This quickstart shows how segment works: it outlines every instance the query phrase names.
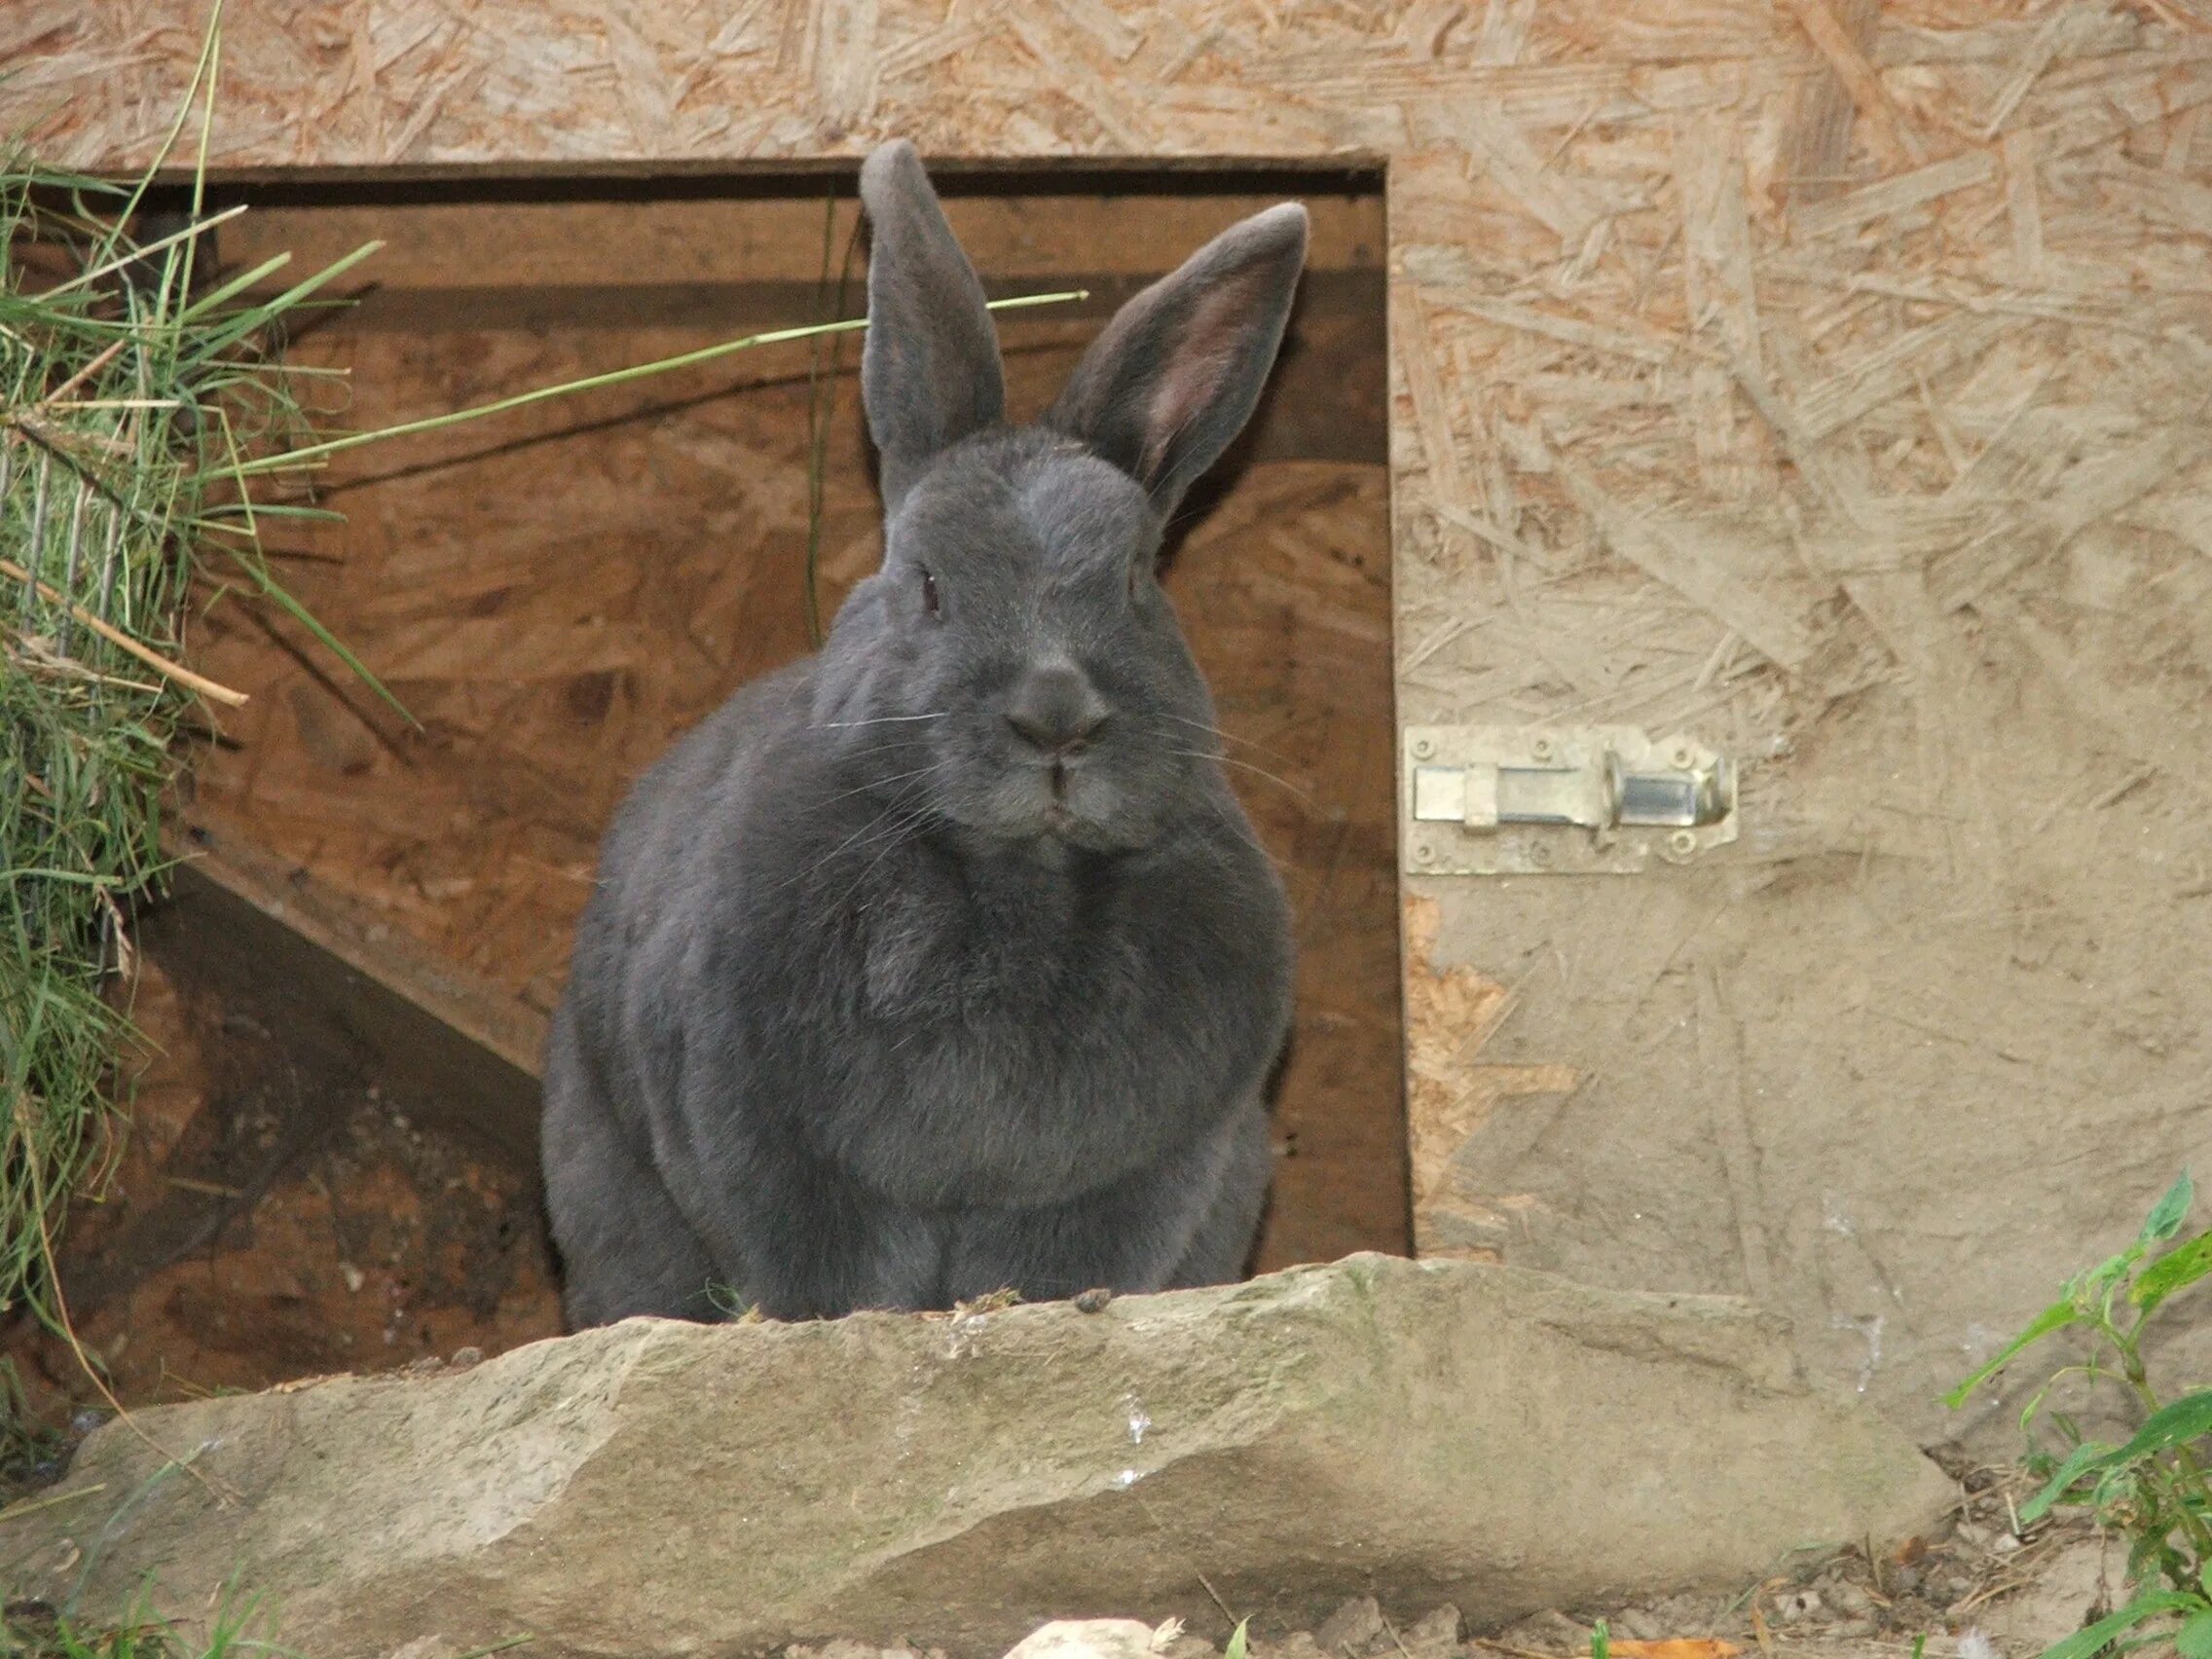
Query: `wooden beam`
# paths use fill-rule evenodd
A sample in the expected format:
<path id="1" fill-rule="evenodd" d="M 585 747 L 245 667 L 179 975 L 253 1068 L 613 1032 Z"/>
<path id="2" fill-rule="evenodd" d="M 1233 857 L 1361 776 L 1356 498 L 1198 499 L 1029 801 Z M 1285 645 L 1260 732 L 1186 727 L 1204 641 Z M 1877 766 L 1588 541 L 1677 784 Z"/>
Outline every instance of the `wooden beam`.
<path id="1" fill-rule="evenodd" d="M 407 940 L 305 872 L 230 836 L 189 828 L 170 844 L 178 865 L 170 898 L 149 908 L 138 924 L 141 944 L 175 975 L 248 1000 L 282 1024 L 279 1036 L 304 1061 L 352 1068 L 420 1119 L 481 1133 L 506 1150 L 535 1161 L 540 1065 L 546 1020 L 535 1011 Z"/>

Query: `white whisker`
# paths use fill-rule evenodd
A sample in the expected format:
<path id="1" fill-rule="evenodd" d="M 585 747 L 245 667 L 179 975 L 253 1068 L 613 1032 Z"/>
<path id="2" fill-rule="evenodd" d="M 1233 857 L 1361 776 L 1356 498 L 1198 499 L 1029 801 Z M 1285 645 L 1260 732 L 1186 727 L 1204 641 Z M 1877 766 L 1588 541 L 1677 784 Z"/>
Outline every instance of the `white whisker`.
<path id="1" fill-rule="evenodd" d="M 1275 784 L 1309 808 L 1316 804 L 1312 794 L 1274 773 L 1257 765 L 1229 756 L 1201 752 L 1170 748 L 1167 753 L 1192 758 L 1212 760 L 1226 766 L 1237 767 Z"/>
<path id="2" fill-rule="evenodd" d="M 850 851 L 866 849 L 880 840 L 893 840 L 929 815 L 928 804 L 916 805 L 927 794 L 926 779 L 946 763 L 940 761 L 891 780 L 874 780 L 863 789 L 879 787 L 886 782 L 907 780 L 871 818 L 780 886 L 779 891 L 812 875 Z M 884 829 L 887 820 L 899 820 Z M 847 795 L 864 792 L 852 790 Z"/>
<path id="3" fill-rule="evenodd" d="M 926 803 L 913 811 L 902 822 L 886 830 L 879 838 L 884 844 L 863 869 L 838 902 L 839 908 L 860 892 L 876 866 L 897 847 L 907 831 L 919 825 L 930 815 L 930 808 Z"/>
<path id="4" fill-rule="evenodd" d="M 1223 728 L 1185 717 L 1162 712 L 1161 718 L 1173 720 L 1226 741 L 1240 744 L 1259 752 L 1288 762 L 1291 758 L 1282 752 L 1259 741 L 1230 732 Z"/>
<path id="5" fill-rule="evenodd" d="M 907 771 L 869 779 L 852 788 L 824 798 L 820 804 L 826 807 L 885 787 L 924 776 L 944 764 L 940 760 Z"/>

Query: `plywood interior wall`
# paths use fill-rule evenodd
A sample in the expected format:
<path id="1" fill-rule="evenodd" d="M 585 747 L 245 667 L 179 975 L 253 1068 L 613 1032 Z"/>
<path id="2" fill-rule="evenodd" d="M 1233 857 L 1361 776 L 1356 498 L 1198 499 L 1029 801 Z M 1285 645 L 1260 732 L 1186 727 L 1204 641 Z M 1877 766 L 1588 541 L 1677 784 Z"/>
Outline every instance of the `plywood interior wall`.
<path id="1" fill-rule="evenodd" d="M 1395 626 L 1401 720 L 1687 722 L 1744 764 L 1747 835 L 1731 855 L 1643 878 L 1404 882 L 1414 1172 L 1423 1249 L 1523 1262 L 1604 1282 L 1740 1293 L 1791 1317 L 1808 1367 L 1873 1399 L 1922 1435 L 2011 1447 L 2009 1405 L 1962 1420 L 1930 1402 L 2078 1265 L 2118 1244 L 2177 1166 L 2212 1140 L 2212 953 L 2206 953 L 2212 486 L 2204 389 L 2212 380 L 2212 7 L 2191 0 L 1162 0 L 1108 7 L 1078 0 L 768 0 L 712 16 L 674 0 L 611 15 L 574 0 L 484 7 L 348 0 L 235 30 L 217 160 L 238 166 L 653 166 L 850 157 L 895 133 L 951 158 L 1382 159 L 1388 173 Z M 198 11 L 129 0 L 28 0 L 6 25 L 45 65 L 0 90 L 0 110 L 79 163 L 143 158 L 194 59 Z"/>
<path id="2" fill-rule="evenodd" d="M 347 525 L 280 539 L 283 579 L 393 689 L 420 728 L 385 710 L 296 627 L 237 607 L 216 607 L 197 637 L 207 668 L 253 698 L 198 758 L 190 818 L 217 842 L 271 853 L 543 1019 L 559 993 L 603 828 L 635 776 L 738 684 L 808 649 L 809 412 L 826 408 L 819 607 L 824 619 L 879 559 L 880 534 L 850 344 L 812 392 L 807 348 L 786 348 L 529 411 L 497 424 L 343 458 L 318 496 Z M 1380 201 L 1342 181 L 1313 198 L 1316 262 L 1277 384 L 1242 449 L 1181 526 L 1167 583 L 1218 697 L 1232 773 L 1294 896 L 1304 962 L 1299 1018 L 1276 1124 L 1282 1168 L 1266 1252 L 1276 1263 L 1407 1246 L 1396 949 Z M 376 237 L 388 244 L 359 304 L 300 330 L 293 359 L 346 378 L 319 383 L 334 419 L 386 425 L 824 314 L 854 226 L 852 202 L 805 185 L 708 184 L 617 192 L 563 186 L 243 193 L 253 206 L 222 247 L 224 269 L 249 269 L 275 250 L 327 259 Z M 1168 193 L 1027 192 L 1003 180 L 950 204 L 956 226 L 996 291 L 1089 288 L 1088 304 L 1005 319 L 1012 406 L 1041 410 L 1112 306 L 1233 221 L 1284 195 L 1184 183 Z M 854 257 L 847 314 L 860 309 L 866 258 Z"/>

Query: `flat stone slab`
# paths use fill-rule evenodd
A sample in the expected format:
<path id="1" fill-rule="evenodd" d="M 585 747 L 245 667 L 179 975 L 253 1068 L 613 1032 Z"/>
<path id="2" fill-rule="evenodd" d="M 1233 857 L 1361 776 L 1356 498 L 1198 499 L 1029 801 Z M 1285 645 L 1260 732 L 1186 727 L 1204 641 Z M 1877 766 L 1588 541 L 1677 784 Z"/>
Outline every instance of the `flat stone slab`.
<path id="1" fill-rule="evenodd" d="M 830 1323 L 707 1326 L 638 1319 L 424 1377 L 346 1378 L 146 1411 L 93 1434 L 48 1503 L 0 1528 L 7 1592 L 118 1614 L 142 1597 L 168 1615 L 203 1620 L 222 1585 L 268 1599 L 287 1647 L 327 1659 L 455 1653 L 529 1633 L 531 1658 L 740 1653 L 838 1637 L 995 1656 L 1049 1618 L 1175 1613 L 1219 1640 L 1220 1601 L 1240 1614 L 1310 1623 L 1353 1595 L 1424 1607 L 1450 1599 L 1481 1629 L 1549 1606 L 1586 1605 L 1749 1580 L 1792 1546 L 1902 1536 L 1943 1508 L 1954 1489 L 1913 1446 L 1851 1398 L 1810 1385 L 1791 1356 L 1787 1324 L 1732 1299 L 1609 1292 L 1510 1268 L 1361 1256 L 1220 1288 L 1115 1300 L 1093 1313 L 1063 1303 L 949 1316 L 865 1314 Z"/>

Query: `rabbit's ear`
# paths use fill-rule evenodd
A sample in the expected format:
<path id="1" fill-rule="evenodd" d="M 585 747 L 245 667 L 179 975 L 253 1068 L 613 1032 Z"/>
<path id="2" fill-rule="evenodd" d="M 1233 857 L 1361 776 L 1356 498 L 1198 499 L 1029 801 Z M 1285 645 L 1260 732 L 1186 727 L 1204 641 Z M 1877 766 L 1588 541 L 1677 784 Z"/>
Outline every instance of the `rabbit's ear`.
<path id="1" fill-rule="evenodd" d="M 1285 203 L 1251 217 L 1217 237 L 1175 272 L 1127 301 L 1086 354 L 1045 423 L 1081 440 L 1144 485 L 1161 514 L 1169 512 L 1185 489 L 1213 463 L 1249 419 L 1273 363 L 1289 313 L 1307 247 L 1309 215 L 1299 203 Z"/>
<path id="2" fill-rule="evenodd" d="M 903 139 L 875 149 L 863 166 L 860 187 L 871 231 L 867 328 L 862 377 L 865 410 L 882 460 L 881 483 L 887 504 L 894 504 L 932 459 L 946 447 L 1001 420 L 1004 407 L 1003 374 L 995 333 L 977 275 L 953 236 L 912 144 Z"/>

